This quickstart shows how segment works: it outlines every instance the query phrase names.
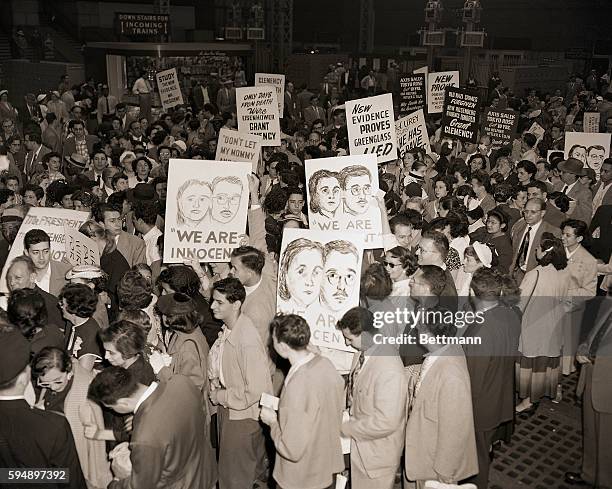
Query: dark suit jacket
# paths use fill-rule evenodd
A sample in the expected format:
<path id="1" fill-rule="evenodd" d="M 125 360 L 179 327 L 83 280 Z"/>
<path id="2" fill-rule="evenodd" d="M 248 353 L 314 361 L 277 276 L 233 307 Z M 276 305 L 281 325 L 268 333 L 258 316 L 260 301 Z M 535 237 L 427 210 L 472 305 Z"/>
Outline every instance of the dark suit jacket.
<path id="1" fill-rule="evenodd" d="M 568 219 L 568 216 L 562 212 L 549 202 L 547 202 L 546 211 L 545 216 L 544 214 L 543 220 L 555 227 L 560 227 L 562 222 Z"/>
<path id="2" fill-rule="evenodd" d="M 535 235 L 530 237 L 533 244 L 526 261 L 526 271 L 528 272 L 537 266 L 535 252 L 540 243 L 543 233 L 547 232 L 552 233 L 555 237 L 560 237 L 561 232 L 559 228 L 555 227 L 544 221 L 542 221 Z M 510 273 L 516 268 L 516 264 L 518 253 L 524 233 L 527 227 L 526 221 L 522 218 L 512 227 L 511 237 L 513 249 L 512 264 L 511 262 Z"/>
<path id="3" fill-rule="evenodd" d="M 606 296 L 600 306 L 598 315 L 593 328 L 589 335 L 585 344 L 587 353 L 591 348 L 593 340 L 601 328 L 607 328 L 606 332 L 599 342 L 598 348 L 596 348 L 591 381 L 591 394 L 593 407 L 597 412 L 612 413 L 612 315 L 612 298 Z"/>
<path id="4" fill-rule="evenodd" d="M 612 205 L 612 184 L 610 184 L 604 195 L 603 200 L 601 205 Z M 593 197 L 595 196 L 599 189 L 602 184 L 601 180 L 593 187 L 592 192 Z"/>
<path id="5" fill-rule="evenodd" d="M 592 214 L 592 194 L 589 188 L 578 181 L 574 186 L 567 194 L 568 197 L 576 201 L 576 207 L 572 213 L 567 215 L 571 218 L 584 221 L 587 225 L 590 223 Z"/>
<path id="6" fill-rule="evenodd" d="M 286 90 L 284 96 L 284 116 L 290 118 L 295 118 L 299 117 L 299 109 L 297 101 L 297 97 L 295 93 L 290 95 Z"/>
<path id="7" fill-rule="evenodd" d="M 305 108 L 309 106 L 311 98 L 314 94 L 307 89 L 305 89 L 296 95 L 297 99 L 297 103 L 300 110 L 303 117 L 303 115 Z"/>
<path id="8" fill-rule="evenodd" d="M 156 389 L 140 406 L 134 415 L 132 439 L 130 444 L 132 468 L 131 477 L 110 483 L 109 489 L 161 489 L 212 488 L 217 479 L 217 470 L 214 452 L 210 443 L 209 426 L 205 415 L 200 392 L 188 378 L 181 375 L 176 375 L 166 382 L 160 383 Z M 170 417 L 169 413 L 181 413 Z"/>
<path id="9" fill-rule="evenodd" d="M 42 161 L 45 156 L 52 151 L 45 146 L 41 146 L 40 150 L 35 159 L 33 153 L 29 152 L 25 155 L 24 172 L 29 176 L 39 173 L 45 170 Z"/>
<path id="10" fill-rule="evenodd" d="M 470 377 L 475 427 L 477 431 L 492 430 L 502 423 L 513 418 L 514 408 L 514 369 L 515 359 L 518 353 L 518 343 L 521 330 L 521 319 L 513 309 L 507 307 L 497 306 L 485 312 L 482 324 L 474 323 L 468 327 L 465 333 L 465 337 L 476 337 L 481 339 L 481 345 L 463 345 Z"/>
<path id="11" fill-rule="evenodd" d="M 49 324 L 54 324 L 63 331 L 65 327 L 65 321 L 59 308 L 58 303 L 58 297 L 47 292 L 43 290 L 35 284 L 34 290 L 40 294 L 44 300 Z"/>
<path id="12" fill-rule="evenodd" d="M 64 416 L 30 407 L 25 400 L 0 400 L 0 467 L 46 468 L 48 469 L 69 468 L 69 484 L 28 484 L 26 487 L 42 489 L 60 488 L 81 489 L 86 487 L 70 427 Z"/>
<path id="13" fill-rule="evenodd" d="M 318 107 L 316 110 L 314 106 L 309 106 L 303 109 L 303 119 L 308 125 L 312 125 L 315 120 L 320 119 L 323 121 L 324 125 L 326 125 L 326 112 L 324 108 Z"/>
<path id="14" fill-rule="evenodd" d="M 612 253 L 612 239 L 609 238 L 612 236 L 612 205 L 602 205 L 597 210 L 594 215 L 589 228 L 589 234 L 592 235 L 595 230 L 599 228 L 599 238 L 592 238 L 591 242 L 587 248 L 588 250 L 595 258 L 600 259 L 605 262 L 608 262 Z"/>

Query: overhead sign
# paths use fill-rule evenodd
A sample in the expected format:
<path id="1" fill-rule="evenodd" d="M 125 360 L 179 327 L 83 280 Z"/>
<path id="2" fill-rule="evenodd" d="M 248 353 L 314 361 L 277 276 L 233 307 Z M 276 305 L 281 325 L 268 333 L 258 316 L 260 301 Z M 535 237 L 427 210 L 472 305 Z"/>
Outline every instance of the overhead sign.
<path id="1" fill-rule="evenodd" d="M 169 34 L 169 15 L 165 14 L 144 14 L 122 13 L 116 13 L 117 26 L 119 34 L 127 36 L 138 37 L 153 37 Z"/>
<path id="2" fill-rule="evenodd" d="M 442 138 L 447 137 L 467 142 L 477 143 L 478 139 L 478 134 L 480 111 L 480 101 L 477 93 L 470 90 L 457 88 L 449 86 L 446 89 L 446 93 L 442 123 Z"/>
<path id="3" fill-rule="evenodd" d="M 399 77 L 399 114 L 401 118 L 425 107 L 426 101 L 426 74 L 407 74 Z"/>
<path id="4" fill-rule="evenodd" d="M 348 101 L 345 103 L 347 118 L 347 127 L 349 138 L 350 155 L 375 154 L 379 164 L 396 159 L 397 155 L 397 145 L 394 118 L 392 94 L 389 93 L 372 97 Z"/>
<path id="5" fill-rule="evenodd" d="M 166 111 L 171 108 L 184 103 L 176 68 L 173 68 L 157 73 L 156 76 L 157 83 L 163 110 Z"/>

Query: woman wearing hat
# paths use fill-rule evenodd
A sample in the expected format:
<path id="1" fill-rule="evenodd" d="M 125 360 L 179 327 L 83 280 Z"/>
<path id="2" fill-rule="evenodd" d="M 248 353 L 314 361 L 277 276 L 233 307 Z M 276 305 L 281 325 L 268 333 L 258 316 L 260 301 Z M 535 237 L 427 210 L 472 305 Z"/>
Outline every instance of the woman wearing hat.
<path id="1" fill-rule="evenodd" d="M 93 430 L 104 430 L 104 420 L 100 406 L 89 400 L 87 396 L 89 386 L 95 375 L 83 368 L 76 359 L 70 357 L 64 350 L 54 347 L 45 347 L 32 359 L 32 376 L 37 385 L 41 389 L 37 404 L 41 408 L 48 411 L 53 411 L 63 414 L 69 423 L 75 443 L 80 464 L 87 483 L 87 489 L 105 489 L 112 479 L 104 441 L 86 438 L 86 434 Z"/>
<path id="2" fill-rule="evenodd" d="M 8 100 L 8 90 L 0 90 L 0 121 L 10 120 L 14 123 L 16 123 L 18 115 L 18 111 L 12 106 Z"/>
<path id="3" fill-rule="evenodd" d="M 476 241 L 469 246 L 465 248 L 464 252 L 463 269 L 466 275 L 462 275 L 462 280 L 457 287 L 457 295 L 461 298 L 469 297 L 471 280 L 474 273 L 481 268 L 491 268 L 493 259 L 493 255 L 491 249 L 485 244 Z"/>

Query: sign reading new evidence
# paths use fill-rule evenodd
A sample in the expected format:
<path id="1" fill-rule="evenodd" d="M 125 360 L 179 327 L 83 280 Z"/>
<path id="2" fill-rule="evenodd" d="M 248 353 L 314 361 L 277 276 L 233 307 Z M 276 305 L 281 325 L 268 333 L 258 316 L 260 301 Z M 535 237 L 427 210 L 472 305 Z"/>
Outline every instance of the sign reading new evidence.
<path id="1" fill-rule="evenodd" d="M 478 139 L 479 118 L 481 109 L 478 95 L 474 92 L 466 89 L 462 89 L 448 86 L 446 92 L 444 111 L 442 122 L 442 138 L 447 137 L 467 142 L 477 143 Z"/>
<path id="2" fill-rule="evenodd" d="M 156 74 L 156 78 L 161 101 L 164 112 L 170 108 L 171 108 L 184 103 L 176 69 L 175 67 Z"/>
<path id="3" fill-rule="evenodd" d="M 397 159 L 397 145 L 395 125 L 393 111 L 393 103 L 392 94 L 389 93 L 372 97 L 354 100 L 346 102 L 347 124 L 349 139 L 350 155 L 376 154 L 378 164 Z"/>

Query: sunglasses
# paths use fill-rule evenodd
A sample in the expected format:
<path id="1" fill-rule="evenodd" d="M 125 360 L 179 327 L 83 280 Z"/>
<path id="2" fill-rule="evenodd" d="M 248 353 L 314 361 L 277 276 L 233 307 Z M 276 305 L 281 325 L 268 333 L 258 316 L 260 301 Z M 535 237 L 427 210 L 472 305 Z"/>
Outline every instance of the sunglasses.
<path id="1" fill-rule="evenodd" d="M 396 264 L 386 261 L 383 262 L 385 267 L 389 267 L 389 268 L 393 269 L 397 266 L 401 266 L 400 264 Z"/>

